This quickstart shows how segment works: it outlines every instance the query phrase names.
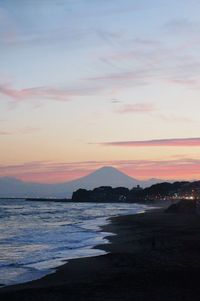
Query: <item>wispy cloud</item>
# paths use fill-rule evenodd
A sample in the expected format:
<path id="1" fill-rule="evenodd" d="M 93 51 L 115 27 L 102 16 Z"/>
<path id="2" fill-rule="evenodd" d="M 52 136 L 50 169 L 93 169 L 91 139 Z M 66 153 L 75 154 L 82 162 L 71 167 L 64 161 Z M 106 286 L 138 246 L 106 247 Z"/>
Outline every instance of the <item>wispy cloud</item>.
<path id="1" fill-rule="evenodd" d="M 138 140 L 126 141 L 105 142 L 99 144 L 106 146 L 111 146 L 130 147 L 200 147 L 200 138 L 174 138 L 170 139 L 164 139 L 146 140 L 142 140 L 136 141 Z"/>
<path id="2" fill-rule="evenodd" d="M 110 102 L 115 104 L 116 103 L 121 103 L 122 101 L 116 98 L 112 98 Z"/>
<path id="3" fill-rule="evenodd" d="M 172 115 L 162 114 L 156 114 L 154 117 L 158 118 L 165 122 L 168 122 L 172 123 L 170 122 L 185 123 L 189 123 L 196 122 L 192 119 L 187 117 L 181 116 L 177 116 L 170 114 Z"/>
<path id="4" fill-rule="evenodd" d="M 0 136 L 12 135 L 11 134 L 13 133 L 6 131 L 0 131 Z"/>
<path id="5" fill-rule="evenodd" d="M 77 96 L 81 96 L 93 94 L 94 94 L 101 89 L 95 86 L 91 87 L 87 86 L 84 87 L 80 85 L 75 88 L 50 87 L 35 87 L 20 89 L 16 89 L 6 84 L 0 84 L 0 94 L 5 96 L 16 103 L 21 103 L 19 102 L 27 101 L 33 99 L 37 99 L 41 100 L 44 99 L 48 99 L 58 101 L 69 101 L 73 99 L 73 98 Z"/>
<path id="6" fill-rule="evenodd" d="M 63 89 L 54 88 L 50 87 L 37 87 L 22 89 L 16 89 L 4 84 L 5 85 L 1 84 L 0 87 L 0 94 L 1 94 L 8 97 L 13 100 L 18 102 L 30 99 L 31 98 L 43 98 L 54 99 L 58 100 L 65 101 L 69 100 L 72 95 L 74 96 L 77 93 L 74 91 L 66 91 Z"/>
<path id="7" fill-rule="evenodd" d="M 111 85 L 130 86 L 146 85 L 156 81 L 160 81 L 169 84 L 180 84 L 190 88 L 199 88 L 199 74 L 200 68 L 199 59 L 195 52 L 191 49 L 199 49 L 199 36 L 196 35 L 192 37 L 188 34 L 184 35 L 173 44 L 168 45 L 159 41 L 149 40 L 138 38 L 132 40 L 124 39 L 122 44 L 127 46 L 115 49 L 112 52 L 102 55 L 99 59 L 102 63 L 107 64 L 108 67 L 115 68 L 115 71 L 90 78 L 90 80 L 96 81 L 107 82 Z M 164 25 L 170 32 L 169 27 L 181 28 L 181 24 L 190 31 L 192 24 L 186 20 L 173 20 Z"/>
<path id="8" fill-rule="evenodd" d="M 97 167 L 97 163 L 91 161 L 83 162 L 75 162 L 71 163 L 61 162 L 38 161 L 26 162 L 21 164 L 11 165 L 6 165 L 0 164 L 0 177 L 15 177 L 22 180 L 29 181 L 37 182 L 50 183 L 61 182 L 75 179 L 85 175 L 91 172 L 96 165 Z"/>
<path id="9" fill-rule="evenodd" d="M 130 71 L 125 72 L 117 72 L 109 74 L 105 74 L 105 75 L 88 78 L 89 81 L 110 81 L 114 82 L 114 81 L 118 82 L 121 81 L 134 80 L 136 81 L 137 79 L 137 83 L 140 83 L 140 80 L 142 80 L 141 83 L 143 83 L 143 77 L 144 73 L 141 71 Z"/>
<path id="10" fill-rule="evenodd" d="M 139 178 L 154 178 L 169 179 L 176 180 L 183 179 L 187 180 L 200 179 L 200 159 L 182 158 L 180 159 L 158 161 L 160 160 L 141 160 L 137 162 L 136 161 L 126 165 L 121 168 L 125 173 L 134 175 Z"/>
<path id="11" fill-rule="evenodd" d="M 90 38 L 94 38 L 94 34 L 108 43 L 114 37 L 115 33 L 111 33 L 100 29 L 88 28 L 91 26 L 83 26 L 85 19 L 95 19 L 101 17 L 116 15 L 139 10 L 147 7 L 147 5 L 138 4 L 134 3 L 121 5 L 121 0 L 109 1 L 103 1 L 102 5 L 100 7 L 98 1 L 93 1 L 89 4 L 82 0 L 80 1 L 59 1 L 59 5 L 57 2 L 51 1 L 47 3 L 42 1 L 39 5 L 35 5 L 35 1 L 30 1 L 28 3 L 13 3 L 12 5 L 15 9 L 15 16 L 13 16 L 12 11 L 9 10 L 9 4 L 4 9 L 0 6 L 0 24 L 1 28 L 0 32 L 0 36 L 3 43 L 14 46 L 25 46 L 38 47 L 50 45 L 54 46 L 61 43 L 67 43 L 68 48 L 73 46 L 71 45 L 80 45 Z M 16 18 L 20 15 L 25 11 L 27 15 L 23 18 Z M 27 26 L 25 30 L 23 27 L 25 20 L 28 25 L 30 21 L 31 26 Z M 52 23 L 47 16 L 52 15 Z M 78 21 L 74 23 L 74 18 Z"/>
<path id="12" fill-rule="evenodd" d="M 7 131 L 3 130 L 5 131 L 1 130 L 0 132 L 0 136 L 4 136 L 17 135 L 15 134 L 19 135 L 21 134 L 23 135 L 30 134 L 40 131 L 40 128 L 36 127 L 25 126 L 27 127 L 11 130 Z"/>
<path id="13" fill-rule="evenodd" d="M 154 48 L 159 46 L 159 48 L 162 44 L 161 41 L 150 39 L 138 38 L 136 38 L 132 40 L 133 44 L 135 45 L 148 47 L 152 48 L 152 47 Z"/>
<path id="14" fill-rule="evenodd" d="M 115 111 L 118 113 L 124 114 L 133 113 L 147 113 L 152 112 L 156 110 L 155 105 L 152 103 L 137 103 L 133 104 L 126 104 L 122 106 Z"/>
<path id="15" fill-rule="evenodd" d="M 164 29 L 171 34 L 191 34 L 191 33 L 193 34 L 199 32 L 199 24 L 196 23 L 192 21 L 187 18 L 177 18 L 167 21 L 164 25 Z"/>
<path id="16" fill-rule="evenodd" d="M 18 133 L 25 134 L 31 134 L 36 132 L 41 131 L 41 129 L 37 127 L 35 127 L 27 126 L 23 128 L 18 130 Z"/>

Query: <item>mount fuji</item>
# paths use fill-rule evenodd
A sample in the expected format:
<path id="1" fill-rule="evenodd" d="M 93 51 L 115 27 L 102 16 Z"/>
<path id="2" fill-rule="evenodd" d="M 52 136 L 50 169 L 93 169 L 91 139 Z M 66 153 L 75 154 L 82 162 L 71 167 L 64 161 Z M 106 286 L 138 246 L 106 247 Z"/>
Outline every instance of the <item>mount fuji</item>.
<path id="1" fill-rule="evenodd" d="M 52 184 L 47 184 L 26 182 L 13 178 L 4 177 L 0 178 L 0 197 L 58 197 L 71 197 L 72 193 L 76 190 L 80 188 L 89 189 L 93 189 L 100 186 L 123 187 L 131 188 L 137 185 L 144 187 L 150 186 L 156 183 L 162 182 L 164 180 L 155 179 L 145 180 L 147 181 L 138 180 L 129 176 L 115 168 L 110 166 L 106 166 L 108 167 L 103 167 L 85 176 L 78 179 L 62 183 Z"/>

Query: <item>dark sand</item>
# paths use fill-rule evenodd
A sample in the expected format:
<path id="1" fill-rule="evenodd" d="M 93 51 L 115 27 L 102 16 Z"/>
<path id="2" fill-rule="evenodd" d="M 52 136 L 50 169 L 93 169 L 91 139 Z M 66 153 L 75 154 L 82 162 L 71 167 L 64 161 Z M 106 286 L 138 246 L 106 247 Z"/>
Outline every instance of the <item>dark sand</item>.
<path id="1" fill-rule="evenodd" d="M 170 300 L 183 301 L 200 300 L 200 216 L 186 214 L 182 215 L 174 214 L 167 214 L 162 211 L 154 211 L 143 214 L 113 218 L 112 223 L 104 228 L 105 231 L 117 233 L 117 235 L 109 238 L 111 244 L 101 246 L 102 249 L 110 252 L 109 254 L 96 257 L 70 260 L 68 263 L 59 268 L 56 273 L 46 276 L 42 279 L 25 284 L 0 289 L 0 300 L 38 301 L 43 300 L 61 300 L 90 301 L 135 300 L 139 301 L 148 300 L 158 301 L 165 300 L 172 301 Z"/>

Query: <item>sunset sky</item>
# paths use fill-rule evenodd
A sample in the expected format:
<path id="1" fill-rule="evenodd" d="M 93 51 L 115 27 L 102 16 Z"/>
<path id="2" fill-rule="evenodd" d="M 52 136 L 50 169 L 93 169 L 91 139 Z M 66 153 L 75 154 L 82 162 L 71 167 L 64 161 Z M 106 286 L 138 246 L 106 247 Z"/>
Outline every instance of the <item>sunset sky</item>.
<path id="1" fill-rule="evenodd" d="M 102 166 L 113 166 L 138 179 L 156 178 L 167 179 L 200 179 L 200 1 L 196 0 L 68 0 L 0 0 L 0 177 L 11 176 L 27 181 L 42 182 L 60 182 L 81 177 Z"/>

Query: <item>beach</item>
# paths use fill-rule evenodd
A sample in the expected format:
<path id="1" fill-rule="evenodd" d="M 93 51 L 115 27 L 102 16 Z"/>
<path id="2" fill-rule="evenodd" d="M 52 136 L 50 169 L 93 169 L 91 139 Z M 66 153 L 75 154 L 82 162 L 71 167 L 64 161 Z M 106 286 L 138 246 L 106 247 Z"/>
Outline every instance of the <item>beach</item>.
<path id="1" fill-rule="evenodd" d="M 183 214 L 165 213 L 163 209 L 150 211 L 140 214 L 115 217 L 111 219 L 111 223 L 103 227 L 103 231 L 117 234 L 114 236 L 107 237 L 111 243 L 104 245 L 96 246 L 96 248 L 105 250 L 108 254 L 95 257 L 82 258 L 70 260 L 69 262 L 58 268 L 56 272 L 48 275 L 36 281 L 3 288 L 0 291 L 0 300 L 30 300 L 75 300 L 107 301 L 122 300 L 199 300 L 200 292 L 199 278 L 200 276 L 200 216 L 193 214 Z"/>

